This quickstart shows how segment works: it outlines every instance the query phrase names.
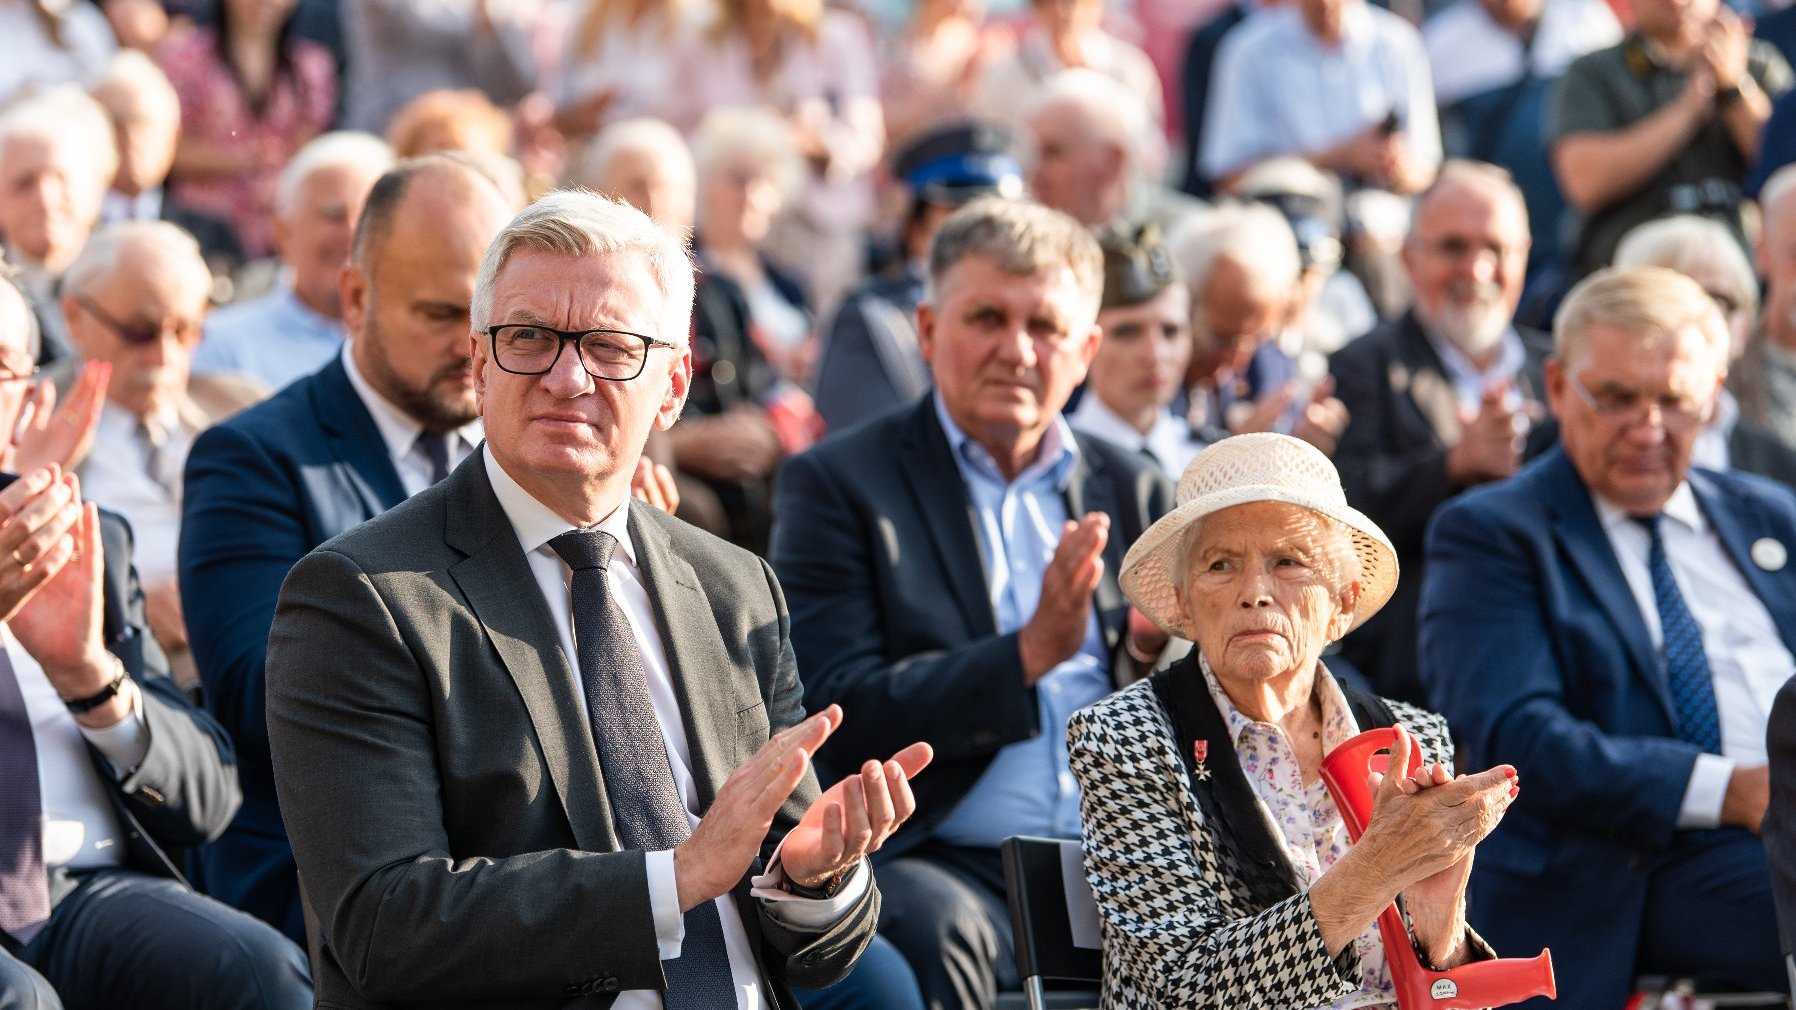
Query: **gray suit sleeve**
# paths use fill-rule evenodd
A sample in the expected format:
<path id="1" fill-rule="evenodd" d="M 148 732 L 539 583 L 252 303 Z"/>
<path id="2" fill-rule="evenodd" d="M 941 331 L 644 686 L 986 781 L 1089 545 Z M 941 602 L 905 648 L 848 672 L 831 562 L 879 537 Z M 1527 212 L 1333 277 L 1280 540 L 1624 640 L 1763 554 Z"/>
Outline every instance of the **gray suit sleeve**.
<path id="1" fill-rule="evenodd" d="M 562 998 L 567 979 L 606 977 L 625 990 L 663 986 L 642 852 L 599 853 L 557 848 L 497 859 L 450 852 L 438 768 L 431 682 L 401 630 L 389 601 L 351 558 L 323 549 L 299 562 L 283 588 L 270 639 L 267 666 L 268 722 L 277 789 L 306 895 L 330 953 L 362 996 L 376 1000 L 521 1000 Z"/>

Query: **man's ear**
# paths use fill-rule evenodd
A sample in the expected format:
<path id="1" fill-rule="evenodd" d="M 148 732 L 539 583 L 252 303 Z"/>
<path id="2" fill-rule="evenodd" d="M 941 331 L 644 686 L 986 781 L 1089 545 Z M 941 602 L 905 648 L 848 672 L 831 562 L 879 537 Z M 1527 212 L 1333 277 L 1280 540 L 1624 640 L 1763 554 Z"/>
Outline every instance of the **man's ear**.
<path id="1" fill-rule="evenodd" d="M 1544 362 L 1543 375 L 1547 405 L 1555 418 L 1563 417 L 1562 405 L 1567 394 L 1567 376 L 1561 359 L 1556 355 L 1550 357 Z"/>
<path id="2" fill-rule="evenodd" d="M 361 267 L 353 262 L 347 262 L 341 269 L 339 276 L 339 289 L 344 326 L 352 336 L 358 336 L 363 331 L 369 307 L 370 286 L 368 277 Z"/>
<path id="3" fill-rule="evenodd" d="M 60 310 L 64 316 L 68 337 L 76 352 L 84 359 L 92 360 L 89 344 L 89 337 L 86 314 L 74 295 L 66 295 L 61 299 Z"/>
<path id="4" fill-rule="evenodd" d="M 692 373 L 691 349 L 689 343 L 679 346 L 670 373 L 668 387 L 655 418 L 655 427 L 660 430 L 668 430 L 679 418 L 689 392 Z"/>
<path id="5" fill-rule="evenodd" d="M 477 410 L 483 412 L 486 392 L 486 370 L 490 360 L 487 350 L 487 343 L 481 338 L 486 335 L 478 331 L 471 331 L 469 336 L 470 346 L 470 356 L 472 363 L 472 376 L 477 398 Z"/>
<path id="6" fill-rule="evenodd" d="M 934 340 L 934 332 L 936 321 L 936 308 L 930 303 L 926 301 L 918 304 L 917 311 L 918 344 L 920 354 L 925 363 L 933 366 Z"/>

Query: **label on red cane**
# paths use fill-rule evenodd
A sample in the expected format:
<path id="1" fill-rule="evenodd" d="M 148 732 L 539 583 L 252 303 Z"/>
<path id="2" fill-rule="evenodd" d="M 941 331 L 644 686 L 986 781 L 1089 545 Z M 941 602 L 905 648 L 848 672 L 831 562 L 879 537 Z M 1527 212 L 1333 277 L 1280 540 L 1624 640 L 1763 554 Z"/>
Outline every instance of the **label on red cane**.
<path id="1" fill-rule="evenodd" d="M 1442 1000 L 1455 998 L 1458 994 L 1458 988 L 1454 980 L 1443 978 L 1434 982 L 1431 987 L 1430 994 L 1433 999 Z"/>

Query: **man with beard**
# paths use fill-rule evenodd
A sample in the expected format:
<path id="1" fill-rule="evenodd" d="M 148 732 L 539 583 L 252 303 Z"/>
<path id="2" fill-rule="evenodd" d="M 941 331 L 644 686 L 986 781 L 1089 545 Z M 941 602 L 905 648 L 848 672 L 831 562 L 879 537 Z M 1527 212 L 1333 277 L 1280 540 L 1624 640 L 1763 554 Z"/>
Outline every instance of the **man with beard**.
<path id="1" fill-rule="evenodd" d="M 236 741 L 245 805 L 223 837 L 198 852 L 204 887 L 216 897 L 264 919 L 305 944 L 295 866 L 276 800 L 264 712 L 264 657 L 278 592 L 289 569 L 313 548 L 430 486 L 481 443 L 467 337 L 475 277 L 485 248 L 510 217 L 513 208 L 488 175 L 458 155 L 432 155 L 400 163 L 377 181 L 363 206 L 350 259 L 341 276 L 341 301 L 350 339 L 341 354 L 259 406 L 205 433 L 189 457 L 180 551 L 180 578 L 192 646 L 209 705 Z"/>
<path id="2" fill-rule="evenodd" d="M 1411 311 L 1343 347 L 1330 361 L 1338 395 L 1350 418 L 1335 455 L 1350 502 L 1371 516 L 1391 537 L 1406 577 L 1387 607 L 1343 643 L 1343 654 L 1370 677 L 1380 694 L 1423 702 L 1416 674 L 1415 635 L 1423 534 L 1434 511 L 1465 488 L 1510 476 L 1520 465 L 1529 419 L 1540 414 L 1542 364 L 1552 349 L 1546 335 L 1517 329 L 1510 323 L 1520 299 L 1531 237 L 1522 194 L 1504 170 L 1482 163 L 1451 160 L 1419 200 L 1402 259 L 1416 296 Z"/>

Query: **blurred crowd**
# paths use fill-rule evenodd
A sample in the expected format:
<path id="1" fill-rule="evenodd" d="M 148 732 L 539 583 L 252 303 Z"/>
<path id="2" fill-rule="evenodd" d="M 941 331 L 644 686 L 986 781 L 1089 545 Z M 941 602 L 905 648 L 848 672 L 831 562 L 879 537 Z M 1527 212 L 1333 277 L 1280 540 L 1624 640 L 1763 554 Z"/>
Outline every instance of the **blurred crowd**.
<path id="1" fill-rule="evenodd" d="M 260 677 L 280 579 L 308 550 L 435 482 L 482 444 L 468 377 L 469 298 L 485 246 L 509 216 L 552 189 L 577 186 L 624 201 L 689 239 L 696 270 L 692 385 L 682 416 L 647 447 L 669 478 L 644 492 L 692 523 L 770 560 L 818 625 L 847 620 L 821 603 L 838 573 L 808 540 L 830 524 L 816 509 L 873 510 L 817 468 L 835 439 L 928 398 L 944 366 L 918 316 L 932 310 L 930 251 L 941 222 L 974 199 L 1034 200 L 1095 234 L 1104 254 L 1101 345 L 1055 410 L 1078 432 L 1123 447 L 1171 484 L 1203 447 L 1234 433 L 1284 432 L 1332 457 L 1351 502 L 1388 532 L 1404 575 L 1390 604 L 1329 654 L 1332 669 L 1388 697 L 1441 707 L 1420 651 L 1426 532 L 1439 509 L 1469 489 L 1506 480 L 1557 444 L 1546 379 L 1555 309 L 1578 281 L 1608 266 L 1669 267 L 1700 284 L 1727 323 L 1726 383 L 1691 443 L 1695 467 L 1796 481 L 1796 6 L 1672 0 L 1008 0 L 426 0 L 0 0 L 0 243 L 15 294 L 0 290 L 0 417 L 12 426 L 3 469 L 78 474 L 78 494 L 128 521 L 146 634 L 177 680 L 236 740 L 243 810 L 183 867 L 198 888 L 304 942 L 306 932 L 269 766 Z M 986 1005 L 1010 939 L 974 958 L 990 982 L 925 968 L 927 946 L 972 942 L 919 929 L 895 934 L 930 1006 Z M 828 634 L 795 628 L 800 672 L 824 702 L 854 694 Z M 1014 741 L 981 740 L 977 697 L 943 690 L 970 750 L 988 757 Z M 992 586 L 992 601 L 1011 632 L 1035 610 Z M 929 650 L 886 626 L 885 660 Z M 110 858 L 80 847 L 59 857 L 76 868 Z"/>

